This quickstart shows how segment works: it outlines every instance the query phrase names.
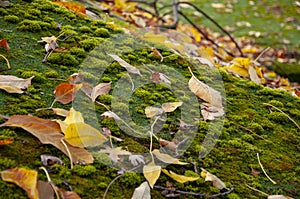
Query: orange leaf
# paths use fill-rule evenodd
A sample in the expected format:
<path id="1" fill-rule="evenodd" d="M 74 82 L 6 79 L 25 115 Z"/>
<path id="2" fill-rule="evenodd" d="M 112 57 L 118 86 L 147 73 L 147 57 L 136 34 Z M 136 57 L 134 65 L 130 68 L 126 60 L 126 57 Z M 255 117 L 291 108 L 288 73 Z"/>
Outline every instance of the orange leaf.
<path id="1" fill-rule="evenodd" d="M 6 40 L 5 39 L 1 39 L 3 40 L 0 40 L 0 46 L 6 49 L 6 50 L 10 50 L 10 48 Z"/>
<path id="2" fill-rule="evenodd" d="M 60 5 L 62 6 L 69 10 L 70 10 L 76 13 L 77 14 L 84 14 L 84 15 L 86 14 L 86 10 L 85 7 L 79 4 L 74 3 L 70 2 L 61 2 L 57 1 L 52 3 Z"/>
<path id="3" fill-rule="evenodd" d="M 0 127 L 4 126 L 8 126 L 19 127 L 29 132 L 33 135 L 39 139 L 42 144 L 50 144 L 54 146 L 60 150 L 67 155 L 69 155 L 65 147 L 60 140 L 64 137 L 61 133 L 61 129 L 58 123 L 50 120 L 47 120 L 32 116 L 16 115 L 9 118 L 9 120 L 2 124 Z M 92 163 L 93 159 L 92 155 L 86 150 L 81 148 L 71 146 L 70 144 L 66 143 L 71 154 L 74 162 L 83 161 L 86 163 Z"/>
<path id="4" fill-rule="evenodd" d="M 14 139 L 12 138 L 4 138 L 6 139 L 1 139 L 0 141 L 0 145 L 5 145 L 13 143 Z"/>
<path id="5" fill-rule="evenodd" d="M 36 186 L 37 188 L 37 172 L 34 170 L 30 170 L 23 168 L 15 168 L 11 169 L 5 170 L 1 172 L 1 176 L 4 181 L 12 182 L 16 184 L 26 191 L 29 198 L 32 199 L 38 199 L 38 192 Z"/>
<path id="6" fill-rule="evenodd" d="M 56 87 L 54 92 L 55 98 L 54 102 L 55 101 L 58 101 L 62 103 L 63 104 L 67 104 L 73 101 L 76 96 L 76 95 L 78 91 L 82 86 L 82 84 L 76 84 L 62 83 L 57 86 Z"/>

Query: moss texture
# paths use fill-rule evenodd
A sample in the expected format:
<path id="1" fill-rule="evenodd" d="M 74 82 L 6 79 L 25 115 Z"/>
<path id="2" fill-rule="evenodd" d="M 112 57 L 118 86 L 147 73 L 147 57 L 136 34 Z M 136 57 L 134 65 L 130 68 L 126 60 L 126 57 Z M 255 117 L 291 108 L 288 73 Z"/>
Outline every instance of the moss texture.
<path id="1" fill-rule="evenodd" d="M 100 82 L 112 81 L 112 89 L 117 90 L 120 86 L 116 82 L 123 78 L 125 84 L 129 85 L 128 90 L 122 90 L 120 97 L 129 103 L 118 102 L 112 91 L 108 94 L 98 97 L 99 101 L 110 107 L 112 100 L 116 102 L 114 111 L 121 116 L 127 108 L 128 114 L 141 126 L 150 124 L 144 113 L 145 106 L 174 101 L 190 102 L 183 89 L 173 92 L 166 84 L 155 84 L 135 85 L 137 88 L 127 100 L 126 95 L 131 92 L 131 84 L 124 76 L 126 70 L 117 63 L 112 61 L 106 53 L 113 52 L 124 52 L 122 58 L 134 66 L 148 66 L 138 68 L 144 73 L 151 75 L 149 68 L 154 71 L 157 64 L 162 64 L 168 68 L 176 69 L 188 80 L 191 76 L 188 70 L 191 63 L 167 50 L 159 49 L 163 55 L 171 55 L 162 62 L 152 54 L 151 47 L 139 49 L 133 47 L 140 45 L 131 37 L 123 37 L 119 27 L 112 26 L 101 20 L 93 21 L 83 17 L 79 17 L 64 8 L 43 0 L 23 1 L 16 0 L 10 2 L 10 6 L 0 10 L 0 25 L 6 29 L 0 29 L 1 38 L 6 38 L 11 48 L 10 52 L 0 48 L 0 53 L 8 58 L 12 67 L 11 71 L 1 67 L 1 75 L 14 75 L 24 78 L 35 76 L 31 85 L 24 94 L 9 94 L 0 89 L 0 114 L 10 116 L 18 114 L 29 114 L 48 119 L 59 118 L 50 111 L 36 111 L 36 109 L 49 107 L 54 99 L 53 91 L 56 86 L 72 74 L 83 68 L 86 80 L 92 83 L 99 83 L 99 75 L 92 72 L 106 67 Z M 221 72 L 226 93 L 227 108 L 221 136 L 212 151 L 205 158 L 198 158 L 200 152 L 205 150 L 201 144 L 210 125 L 220 122 L 220 118 L 213 122 L 195 121 L 190 122 L 200 126 L 194 140 L 183 155 L 183 160 L 195 162 L 199 171 L 202 166 L 223 180 L 229 188 L 235 186 L 235 191 L 223 198 L 264 198 L 266 197 L 247 188 L 247 184 L 269 194 L 283 194 L 296 198 L 300 197 L 300 131 L 285 115 L 272 108 L 266 107 L 262 103 L 269 103 L 279 108 L 300 124 L 300 100 L 283 91 L 265 88 L 247 80 L 238 79 Z M 102 163 L 111 160 L 100 158 L 90 165 L 76 165 L 72 171 L 66 166 L 58 165 L 48 166 L 52 180 L 57 186 L 65 188 L 63 181 L 67 181 L 83 199 L 101 198 L 110 182 L 118 175 L 116 170 Z M 43 145 L 34 137 L 19 128 L 2 127 L 0 131 L 0 137 L 12 137 L 16 140 L 12 144 L 0 146 L 0 171 L 14 167 L 25 167 L 38 170 L 42 164 L 40 154 L 49 154 L 57 156 L 69 165 L 69 158 L 51 145 Z M 146 153 L 149 146 L 149 140 L 141 138 L 133 138 L 124 133 L 113 119 L 99 117 L 96 122 L 110 129 L 113 135 L 124 139 L 121 145 L 136 153 Z M 135 188 L 145 180 L 142 174 L 127 172 L 111 186 L 106 198 L 130 198 Z M 211 194 L 220 192 L 203 179 L 183 184 L 177 183 L 163 174 L 156 183 L 164 187 L 167 180 L 180 190 Z M 62 34 L 66 35 L 73 34 L 71 38 L 63 42 L 58 41 L 59 46 L 68 49 L 69 53 L 52 53 L 46 63 L 42 63 L 44 55 L 44 44 L 38 42 L 42 37 Z M 182 111 L 180 109 L 167 115 L 166 121 L 160 134 L 164 139 L 172 140 L 173 136 L 169 133 L 179 130 L 179 118 Z M 15 185 L 0 180 L 0 195 L 6 198 L 27 198 L 26 193 Z M 259 152 L 261 161 L 268 173 L 278 184 L 273 185 L 262 173 L 255 177 L 251 172 L 251 168 L 261 171 L 256 156 Z M 193 176 L 197 175 L 190 164 L 186 167 L 170 165 L 167 168 L 177 173 Z M 212 72 L 205 66 L 201 66 L 201 73 L 194 72 L 197 77 L 211 83 L 215 81 L 213 76 L 209 76 Z M 160 191 L 155 189 L 151 191 L 153 198 L 164 198 Z M 83 94 L 78 94 L 78 98 L 82 105 L 90 103 Z M 88 114 L 90 110 L 82 110 L 87 122 L 95 122 Z M 105 42 L 105 52 L 91 51 Z M 106 109 L 96 104 L 96 113 L 100 115 Z M 189 107 L 192 115 L 194 108 L 200 107 L 198 101 Z M 56 102 L 55 107 L 70 108 L 71 105 L 62 105 Z M 41 171 L 38 179 L 47 180 Z M 117 44 L 110 44 L 108 38 L 113 38 Z M 172 79 L 175 83 L 180 83 L 179 79 Z M 139 131 L 144 132 L 143 128 L 136 126 Z M 119 42 L 123 44 L 122 49 L 118 48 Z M 6 64 L 0 59 L 1 66 Z M 153 145 L 158 148 L 158 142 Z"/>

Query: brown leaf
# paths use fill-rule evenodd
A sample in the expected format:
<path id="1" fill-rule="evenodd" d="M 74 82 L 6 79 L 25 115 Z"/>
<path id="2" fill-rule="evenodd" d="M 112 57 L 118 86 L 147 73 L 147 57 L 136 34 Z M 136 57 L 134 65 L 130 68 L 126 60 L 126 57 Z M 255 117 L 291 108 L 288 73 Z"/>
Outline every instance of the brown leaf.
<path id="1" fill-rule="evenodd" d="M 73 73 L 73 74 L 69 76 L 68 81 L 70 84 L 74 84 L 81 83 L 84 81 L 84 75 L 81 73 Z"/>
<path id="2" fill-rule="evenodd" d="M 42 119 L 37 117 L 21 115 L 16 115 L 9 118 L 9 120 L 2 124 L 0 127 L 4 126 L 8 126 L 19 127 L 29 132 L 33 135 L 39 139 L 42 144 L 50 144 L 54 146 L 60 150 L 68 156 L 65 146 L 61 143 L 61 139 L 64 137 L 61 133 L 61 129 L 58 123 L 53 121 L 49 120 Z M 83 161 L 88 164 L 93 162 L 93 158 L 91 154 L 87 150 L 69 145 L 70 144 L 66 143 L 71 153 L 73 161 L 75 162 Z"/>
<path id="3" fill-rule="evenodd" d="M 172 84 L 171 83 L 168 77 L 162 73 L 154 72 L 153 72 L 150 78 L 151 79 L 153 83 L 159 83 L 163 82 L 168 84 Z"/>
<path id="4" fill-rule="evenodd" d="M 38 194 L 39 192 L 39 198 L 42 199 L 54 199 L 54 192 L 52 187 L 49 182 L 47 182 L 39 180 L 37 184 Z"/>
<path id="5" fill-rule="evenodd" d="M 55 98 L 54 102 L 55 101 L 58 101 L 62 103 L 63 104 L 67 104 L 73 101 L 76 96 L 76 95 L 78 91 L 82 86 L 82 84 L 76 84 L 62 83 L 57 86 L 56 87 L 54 92 Z"/>
<path id="6" fill-rule="evenodd" d="M 251 167 L 251 172 L 253 176 L 257 176 L 261 173 L 260 172 L 252 168 Z"/>
<path id="7" fill-rule="evenodd" d="M 193 75 L 189 81 L 189 87 L 192 92 L 197 96 L 207 102 L 217 107 L 222 107 L 222 97 L 220 93 L 199 80 Z"/>
<path id="8" fill-rule="evenodd" d="M 21 89 L 25 89 L 31 84 L 31 80 L 35 77 L 33 76 L 27 79 L 24 79 L 9 75 L 0 75 L 0 89 L 3 89 L 9 93 L 21 93 L 25 92 Z"/>
<path id="9" fill-rule="evenodd" d="M 62 198 L 63 199 L 81 199 L 81 197 L 75 192 L 71 191 L 67 191 L 63 189 L 59 188 L 57 189 L 60 194 L 60 195 Z"/>
<path id="10" fill-rule="evenodd" d="M 2 180 L 15 183 L 17 185 L 26 191 L 29 198 L 32 199 L 37 199 L 39 198 L 38 194 L 37 185 L 37 173 L 35 170 L 31 170 L 23 168 L 12 168 L 14 169 L 10 169 L 2 171 L 1 174 Z"/>
<path id="11" fill-rule="evenodd" d="M 161 146 L 164 147 L 165 147 L 171 150 L 176 150 L 178 146 L 177 145 L 176 143 L 172 141 L 168 141 L 161 138 L 159 140 Z"/>
<path id="12" fill-rule="evenodd" d="M 91 94 L 91 98 L 93 102 L 94 102 L 99 95 L 103 95 L 109 93 L 109 92 L 111 88 L 111 82 L 107 83 L 101 83 L 94 87 Z"/>
<path id="13" fill-rule="evenodd" d="M 130 73 L 135 74 L 137 74 L 141 76 L 141 74 L 139 70 L 139 69 L 136 68 L 125 61 L 117 55 L 109 54 L 108 55 L 110 56 L 116 61 Z"/>
<path id="14" fill-rule="evenodd" d="M 203 118 L 206 122 L 207 120 L 211 121 L 215 119 L 217 117 L 223 116 L 225 113 L 223 109 L 223 107 L 216 107 L 210 104 L 206 103 L 202 103 L 201 106 L 201 113 L 203 117 Z"/>

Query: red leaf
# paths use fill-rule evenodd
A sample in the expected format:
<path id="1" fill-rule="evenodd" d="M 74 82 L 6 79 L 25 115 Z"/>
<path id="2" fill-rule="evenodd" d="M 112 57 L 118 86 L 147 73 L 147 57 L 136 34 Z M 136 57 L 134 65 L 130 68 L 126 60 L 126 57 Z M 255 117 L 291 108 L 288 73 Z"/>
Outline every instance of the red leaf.
<path id="1" fill-rule="evenodd" d="M 0 46 L 6 49 L 6 50 L 10 50 L 10 48 L 6 40 L 5 39 L 1 39 L 3 40 L 0 40 Z"/>
<path id="2" fill-rule="evenodd" d="M 56 87 L 54 92 L 55 98 L 56 96 L 55 101 L 58 101 L 62 103 L 63 104 L 67 104 L 73 101 L 76 96 L 76 95 L 78 91 L 82 86 L 82 84 L 76 84 L 62 83 L 57 86 Z"/>

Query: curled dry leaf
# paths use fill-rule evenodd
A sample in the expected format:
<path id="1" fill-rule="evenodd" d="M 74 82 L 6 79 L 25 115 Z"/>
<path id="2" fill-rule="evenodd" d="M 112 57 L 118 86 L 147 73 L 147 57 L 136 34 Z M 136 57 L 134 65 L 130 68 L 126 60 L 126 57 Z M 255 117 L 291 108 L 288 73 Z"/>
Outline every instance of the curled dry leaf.
<path id="1" fill-rule="evenodd" d="M 222 189 L 226 188 L 226 186 L 224 182 L 222 181 L 216 176 L 212 174 L 205 170 L 206 169 L 201 168 L 202 172 L 201 170 L 201 177 L 205 178 L 205 181 L 209 181 L 213 182 L 213 186 L 221 190 Z"/>
<path id="2" fill-rule="evenodd" d="M 154 72 L 152 73 L 150 78 L 153 83 L 158 83 L 165 82 L 163 83 L 171 84 L 171 82 L 167 76 L 162 73 L 156 72 Z"/>
<path id="3" fill-rule="evenodd" d="M 169 103 L 164 103 L 162 104 L 162 108 L 164 112 L 172 112 L 182 105 L 184 103 L 180 102 L 167 102 Z"/>
<path id="4" fill-rule="evenodd" d="M 163 174 L 164 173 L 173 179 L 180 183 L 186 183 L 184 182 L 194 181 L 199 179 L 199 177 L 189 177 L 182 175 L 177 174 L 171 171 L 165 170 L 167 169 L 162 169 Z"/>
<path id="5" fill-rule="evenodd" d="M 3 39 L 1 40 L 0 41 L 0 46 L 7 50 L 10 50 L 10 48 L 8 44 L 7 40 Z"/>
<path id="6" fill-rule="evenodd" d="M 30 199 L 37 199 L 39 198 L 38 194 L 37 185 L 37 173 L 35 170 L 31 170 L 23 168 L 12 168 L 14 169 L 10 169 L 2 171 L 1 170 L 1 174 L 2 180 L 14 183 L 26 191 L 27 194 Z"/>
<path id="7" fill-rule="evenodd" d="M 26 89 L 31 83 L 31 80 L 35 77 L 33 76 L 29 78 L 25 79 L 24 79 L 9 75 L 0 75 L 0 89 L 3 89 L 9 93 L 18 93 L 20 94 L 24 92 L 22 89 Z"/>
<path id="8" fill-rule="evenodd" d="M 220 93 L 199 80 L 193 75 L 189 81 L 189 87 L 192 92 L 197 96 L 207 102 L 217 107 L 222 107 L 222 97 Z"/>
<path id="9" fill-rule="evenodd" d="M 65 165 L 65 164 L 62 160 L 57 157 L 49 155 L 41 155 L 40 158 L 41 156 L 41 160 L 44 166 L 46 166 L 56 164 Z"/>
<path id="10" fill-rule="evenodd" d="M 161 171 L 161 166 L 155 165 L 155 163 L 154 162 L 150 162 L 149 164 L 144 166 L 143 168 L 143 172 L 144 176 L 147 180 L 151 188 L 153 189 L 153 187 L 160 175 Z"/>
<path id="11" fill-rule="evenodd" d="M 153 150 L 152 152 L 155 156 L 157 158 L 161 161 L 169 164 L 173 164 L 184 165 L 189 164 L 184 162 L 179 161 L 179 159 L 173 157 L 167 154 L 161 153 L 159 153 L 161 152 L 157 149 Z"/>
<path id="12" fill-rule="evenodd" d="M 39 139 L 42 144 L 50 144 L 54 146 L 60 150 L 67 155 L 69 155 L 65 147 L 61 142 L 61 139 L 63 139 L 63 135 L 61 133 L 61 129 L 58 123 L 50 120 L 47 120 L 32 116 L 18 115 L 10 117 L 8 121 L 0 125 L 0 127 L 5 126 L 9 126 L 18 127 L 22 128 L 30 133 Z M 72 158 L 75 163 L 78 162 L 83 161 L 88 164 L 93 162 L 93 158 L 91 154 L 87 150 L 80 148 L 71 146 L 67 143 L 68 148 L 72 156 Z"/>
<path id="13" fill-rule="evenodd" d="M 91 98 L 93 102 L 94 102 L 99 95 L 103 95 L 109 93 L 109 92 L 111 88 L 111 82 L 107 83 L 101 83 L 94 87 L 91 93 Z"/>
<path id="14" fill-rule="evenodd" d="M 53 101 L 52 105 L 57 101 L 61 102 L 63 104 L 67 104 L 73 101 L 76 96 L 76 95 L 78 91 L 82 86 L 82 84 L 76 84 L 62 83 L 57 86 L 56 87 L 54 92 L 55 98 L 54 103 Z"/>
<path id="15" fill-rule="evenodd" d="M 130 73 L 140 75 L 141 77 L 141 74 L 139 70 L 139 69 L 136 68 L 125 61 L 117 55 L 109 54 L 108 55 L 110 56 L 116 61 Z"/>
<path id="16" fill-rule="evenodd" d="M 131 199 L 151 199 L 150 189 L 149 185 L 147 181 L 146 181 L 144 182 L 140 185 L 140 186 L 136 188 Z"/>
<path id="17" fill-rule="evenodd" d="M 106 146 L 105 149 L 102 149 L 98 152 L 103 153 L 109 154 L 109 158 L 115 163 L 119 161 L 117 160 L 120 160 L 119 156 L 127 155 L 131 155 L 132 154 L 128 151 L 122 149 L 122 147 L 112 148 L 111 148 L 108 146 Z"/>
<path id="18" fill-rule="evenodd" d="M 201 113 L 205 121 L 209 120 L 211 121 L 215 119 L 217 117 L 223 116 L 225 113 L 222 107 L 220 108 L 221 107 L 216 107 L 210 104 L 206 103 L 202 103 L 201 106 Z"/>
<path id="19" fill-rule="evenodd" d="M 53 112 L 57 115 L 65 117 L 67 117 L 68 114 L 69 116 L 69 111 L 61 108 L 52 108 Z"/>

